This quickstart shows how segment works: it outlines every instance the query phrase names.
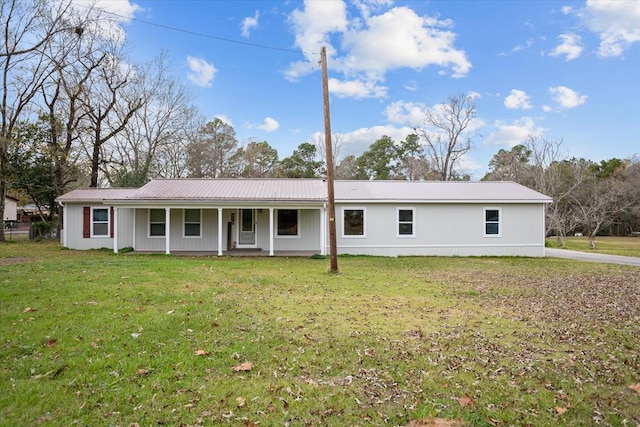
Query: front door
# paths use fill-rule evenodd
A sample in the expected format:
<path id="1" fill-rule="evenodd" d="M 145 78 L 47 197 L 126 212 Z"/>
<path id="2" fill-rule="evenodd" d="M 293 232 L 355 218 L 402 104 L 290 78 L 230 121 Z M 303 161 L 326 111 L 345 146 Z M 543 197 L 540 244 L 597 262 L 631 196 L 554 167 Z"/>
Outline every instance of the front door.
<path id="1" fill-rule="evenodd" d="M 238 247 L 256 247 L 255 218 L 255 211 L 252 209 L 240 209 L 239 214 L 240 222 L 239 226 L 239 230 Z"/>

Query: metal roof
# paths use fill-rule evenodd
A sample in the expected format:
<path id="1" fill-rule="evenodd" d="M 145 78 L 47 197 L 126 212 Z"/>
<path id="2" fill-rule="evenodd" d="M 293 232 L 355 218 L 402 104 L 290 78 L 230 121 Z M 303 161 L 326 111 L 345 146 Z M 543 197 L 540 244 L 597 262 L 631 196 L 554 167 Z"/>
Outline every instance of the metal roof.
<path id="1" fill-rule="evenodd" d="M 133 188 L 82 188 L 73 190 L 57 198 L 56 200 L 62 202 L 92 202 L 108 200 L 125 198 L 129 195 L 134 193 L 139 189 Z"/>
<path id="2" fill-rule="evenodd" d="M 58 198 L 60 202 L 109 201 L 121 203 L 152 202 L 181 202 L 246 202 L 250 201 L 265 202 L 324 202 L 327 198 L 327 186 L 325 181 L 320 179 L 156 179 L 137 189 L 82 189 L 74 190 Z M 335 200 L 340 203 L 357 202 L 383 203 L 388 201 L 426 203 L 474 202 L 543 203 L 550 203 L 552 199 L 538 192 L 513 182 L 468 182 L 446 181 L 353 181 L 335 181 Z"/>
<path id="3" fill-rule="evenodd" d="M 326 199 L 326 185 L 322 180 L 314 179 L 242 179 L 163 179 L 153 180 L 125 198 L 127 201 L 142 200 L 225 201 L 322 201 Z"/>
<path id="4" fill-rule="evenodd" d="M 382 181 L 363 181 L 335 181 L 335 202 L 362 201 L 378 202 L 383 201 L 448 202 L 460 201 L 465 202 L 484 202 L 488 201 L 503 202 L 536 202 L 547 203 L 553 200 L 543 194 L 516 183 L 505 181 L 483 182 L 441 181 L 402 181 L 398 180 Z"/>

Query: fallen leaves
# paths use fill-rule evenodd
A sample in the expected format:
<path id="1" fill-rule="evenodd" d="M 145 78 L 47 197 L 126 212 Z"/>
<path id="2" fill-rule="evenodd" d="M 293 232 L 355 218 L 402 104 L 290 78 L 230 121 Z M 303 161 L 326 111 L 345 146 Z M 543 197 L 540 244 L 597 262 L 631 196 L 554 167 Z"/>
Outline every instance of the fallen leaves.
<path id="1" fill-rule="evenodd" d="M 567 408 L 565 407 L 555 407 L 555 410 L 558 415 L 561 415 L 567 412 Z"/>
<path id="2" fill-rule="evenodd" d="M 37 311 L 37 310 L 31 307 L 27 306 L 28 307 L 24 308 L 22 312 L 24 313 L 33 312 Z"/>
<path id="3" fill-rule="evenodd" d="M 458 419 L 428 418 L 430 419 L 413 420 L 408 423 L 405 427 L 462 427 L 463 425 L 462 421 Z"/>
<path id="4" fill-rule="evenodd" d="M 233 371 L 237 372 L 242 371 L 249 371 L 253 369 L 254 365 L 253 363 L 249 362 L 245 362 L 241 364 L 233 367 Z"/>
<path id="5" fill-rule="evenodd" d="M 206 356 L 210 354 L 208 351 L 201 349 L 199 349 L 194 352 L 194 354 L 197 356 Z"/>
<path id="6" fill-rule="evenodd" d="M 640 395 L 640 383 L 636 383 L 629 386 L 629 390 L 630 389 L 634 391 L 638 394 Z"/>
<path id="7" fill-rule="evenodd" d="M 475 404 L 475 400 L 470 396 L 465 394 L 465 395 L 459 398 L 458 400 L 459 404 L 463 407 L 471 406 Z"/>

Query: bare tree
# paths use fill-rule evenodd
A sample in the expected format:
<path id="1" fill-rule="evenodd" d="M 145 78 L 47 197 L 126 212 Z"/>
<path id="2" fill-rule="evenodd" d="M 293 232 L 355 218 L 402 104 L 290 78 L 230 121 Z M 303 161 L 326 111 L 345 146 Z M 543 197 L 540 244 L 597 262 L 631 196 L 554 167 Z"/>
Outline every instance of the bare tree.
<path id="1" fill-rule="evenodd" d="M 326 175 L 326 157 L 325 140 L 324 135 L 320 133 L 315 133 L 312 140 L 316 148 L 316 152 L 318 156 L 318 160 L 325 166 L 325 170 L 322 176 Z M 344 135 L 340 133 L 332 133 L 332 139 L 331 137 L 332 147 L 332 155 L 333 159 L 334 171 L 335 172 L 343 145 Z"/>
<path id="2" fill-rule="evenodd" d="M 63 18 L 69 7 L 69 2 L 50 2 L 46 0 L 0 0 L 0 23 L 2 23 L 2 40 L 0 48 L 0 78 L 2 82 L 2 96 L 0 103 L 0 217 L 4 219 L 5 199 L 8 183 L 8 152 L 11 137 L 15 127 L 24 115 L 29 113 L 28 108 L 33 99 L 37 96 L 43 83 L 53 71 L 50 58 L 42 53 L 47 52 L 47 45 L 55 34 L 69 29 Z M 4 227 L 0 227 L 0 242 L 5 240 Z"/>
<path id="3" fill-rule="evenodd" d="M 97 187 L 99 182 L 99 174 L 108 170 L 109 165 L 114 159 L 106 143 L 123 131 L 129 121 L 140 108 L 148 101 L 149 92 L 140 91 L 142 75 L 132 64 L 127 63 L 119 41 L 106 39 L 105 48 L 107 52 L 107 57 L 85 85 L 87 96 L 83 97 L 83 107 L 86 114 L 84 122 L 85 130 L 83 137 L 84 149 L 89 159 L 91 167 L 90 180 L 90 187 Z"/>
<path id="4" fill-rule="evenodd" d="M 562 139 L 554 141 L 549 140 L 544 137 L 538 137 L 530 136 L 525 145 L 530 154 L 531 170 L 533 177 L 534 189 L 552 198 L 554 202 L 547 208 L 547 234 L 553 230 L 557 233 L 558 240 L 561 245 L 565 245 L 567 232 L 577 226 L 578 222 L 570 205 L 571 195 L 588 179 L 590 163 L 582 160 L 567 161 L 567 156 L 563 154 L 561 148 L 563 143 Z"/>
<path id="5" fill-rule="evenodd" d="M 193 113 L 192 95 L 169 74 L 165 57 L 161 55 L 139 72 L 141 78 L 136 82 L 141 99 L 146 99 L 145 103 L 135 111 L 121 132 L 113 137 L 109 145 L 113 161 L 106 170 L 107 179 L 112 186 L 140 186 L 161 173 L 158 169 L 162 169 L 157 160 L 160 153 L 174 143 L 181 135 L 183 123 L 189 122 L 188 115 Z"/>
<path id="6" fill-rule="evenodd" d="M 461 94 L 447 98 L 447 102 L 425 110 L 425 119 L 418 125 L 413 128 L 420 139 L 431 168 L 437 175 L 438 179 L 444 181 L 451 180 L 460 175 L 456 171 L 462 158 L 471 148 L 473 140 L 477 135 L 473 127 L 476 111 L 475 97 L 468 94 Z"/>

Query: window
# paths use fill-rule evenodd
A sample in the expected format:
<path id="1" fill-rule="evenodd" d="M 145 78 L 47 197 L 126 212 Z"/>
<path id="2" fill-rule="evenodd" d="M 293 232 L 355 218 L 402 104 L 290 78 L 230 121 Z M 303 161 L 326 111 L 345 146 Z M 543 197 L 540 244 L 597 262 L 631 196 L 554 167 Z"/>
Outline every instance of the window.
<path id="1" fill-rule="evenodd" d="M 277 212 L 277 236 L 298 236 L 298 210 L 280 209 Z"/>
<path id="2" fill-rule="evenodd" d="M 501 213 L 499 208 L 484 208 L 484 221 L 485 227 L 484 236 L 493 237 L 500 237 L 501 233 L 500 218 Z"/>
<path id="3" fill-rule="evenodd" d="M 92 208 L 92 217 L 91 235 L 97 237 L 109 237 L 109 208 Z"/>
<path id="4" fill-rule="evenodd" d="M 164 209 L 149 209 L 149 235 L 152 237 L 161 237 L 165 236 L 166 220 L 166 213 Z"/>
<path id="5" fill-rule="evenodd" d="M 365 229 L 364 225 L 365 217 L 364 209 L 356 209 L 345 208 L 343 211 L 343 236 L 365 236 Z"/>
<path id="6" fill-rule="evenodd" d="M 414 236 L 414 208 L 408 209 L 398 209 L 398 227 L 397 231 L 399 237 L 409 237 Z"/>
<path id="7" fill-rule="evenodd" d="M 201 209 L 184 209 L 184 237 L 201 237 Z"/>

